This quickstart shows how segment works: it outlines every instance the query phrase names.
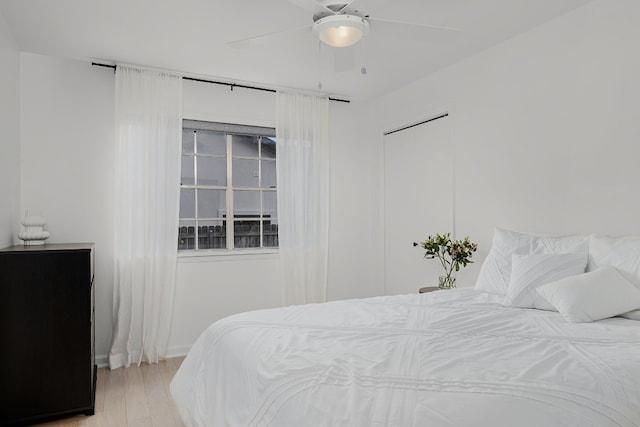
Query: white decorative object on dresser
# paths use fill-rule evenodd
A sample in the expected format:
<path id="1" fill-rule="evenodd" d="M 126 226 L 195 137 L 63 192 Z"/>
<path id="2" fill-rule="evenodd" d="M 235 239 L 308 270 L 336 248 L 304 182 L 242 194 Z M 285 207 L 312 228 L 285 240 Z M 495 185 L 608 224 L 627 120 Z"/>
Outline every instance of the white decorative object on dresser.
<path id="1" fill-rule="evenodd" d="M 24 244 L 28 246 L 33 245 L 43 245 L 45 240 L 49 238 L 50 236 L 49 232 L 44 230 L 46 223 L 45 219 L 40 215 L 33 215 L 31 211 L 27 210 L 24 217 L 21 222 L 24 230 L 20 232 L 18 236 L 20 240 L 23 240 Z"/>

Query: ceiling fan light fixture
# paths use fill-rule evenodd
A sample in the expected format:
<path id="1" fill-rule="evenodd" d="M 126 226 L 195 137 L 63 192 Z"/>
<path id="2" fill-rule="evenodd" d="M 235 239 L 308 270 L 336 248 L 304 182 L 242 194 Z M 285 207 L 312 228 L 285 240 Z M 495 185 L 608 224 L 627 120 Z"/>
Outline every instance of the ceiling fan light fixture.
<path id="1" fill-rule="evenodd" d="M 313 26 L 313 30 L 320 40 L 326 44 L 333 47 L 347 47 L 356 43 L 368 34 L 369 24 L 365 18 L 355 15 L 331 15 L 316 20 Z"/>

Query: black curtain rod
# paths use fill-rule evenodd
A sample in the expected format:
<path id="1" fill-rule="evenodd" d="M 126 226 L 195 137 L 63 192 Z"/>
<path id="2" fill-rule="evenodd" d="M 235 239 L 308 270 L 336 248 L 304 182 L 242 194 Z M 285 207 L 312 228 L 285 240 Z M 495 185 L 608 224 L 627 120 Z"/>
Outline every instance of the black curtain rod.
<path id="1" fill-rule="evenodd" d="M 262 87 L 252 86 L 218 81 L 195 78 L 183 76 L 182 79 L 187 80 L 206 83 L 213 84 L 222 85 L 230 87 L 233 92 L 234 87 L 261 91 L 274 93 L 278 92 L 274 89 L 271 89 Z M 112 68 L 115 72 L 116 66 L 114 65 L 104 64 L 93 62 L 92 63 L 93 66 L 105 67 L 106 68 Z M 337 102 L 350 103 L 350 101 L 348 100 L 329 97 L 329 100 Z"/>
<path id="2" fill-rule="evenodd" d="M 443 118 L 448 116 L 448 112 L 439 116 L 431 118 L 427 120 L 417 123 L 410 125 L 384 133 L 383 135 L 385 136 L 398 132 L 405 130 L 424 124 Z"/>

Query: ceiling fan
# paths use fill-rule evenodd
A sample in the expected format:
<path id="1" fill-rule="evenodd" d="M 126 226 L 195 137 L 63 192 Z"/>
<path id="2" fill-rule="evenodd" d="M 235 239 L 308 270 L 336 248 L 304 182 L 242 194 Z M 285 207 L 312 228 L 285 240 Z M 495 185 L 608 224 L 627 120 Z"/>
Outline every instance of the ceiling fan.
<path id="1" fill-rule="evenodd" d="M 358 3 L 365 9 L 381 5 L 391 0 L 287 0 L 292 4 L 306 10 L 312 14 L 312 24 L 286 29 L 229 42 L 228 44 L 235 48 L 245 48 L 292 37 L 295 33 L 310 32 L 323 43 L 335 49 L 336 71 L 343 71 L 350 68 L 353 64 L 354 51 L 350 48 L 373 32 L 425 41 L 438 41 L 449 38 L 461 29 L 450 27 L 398 21 L 384 18 L 374 17 L 359 8 Z M 364 75 L 367 69 L 363 67 L 361 71 Z"/>

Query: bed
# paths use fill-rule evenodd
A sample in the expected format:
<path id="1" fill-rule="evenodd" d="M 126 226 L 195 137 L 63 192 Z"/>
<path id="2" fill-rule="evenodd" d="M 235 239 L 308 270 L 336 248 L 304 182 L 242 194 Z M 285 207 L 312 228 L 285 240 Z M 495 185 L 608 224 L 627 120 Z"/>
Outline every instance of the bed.
<path id="1" fill-rule="evenodd" d="M 640 426 L 640 321 L 615 316 L 590 323 L 567 322 L 564 313 L 533 308 L 505 307 L 505 295 L 477 288 L 445 290 L 422 294 L 389 296 L 286 307 L 239 314 L 215 322 L 197 340 L 171 383 L 171 393 L 186 426 L 559 426 Z"/>

